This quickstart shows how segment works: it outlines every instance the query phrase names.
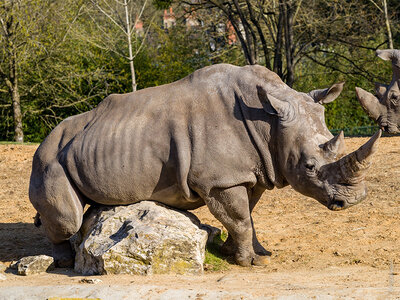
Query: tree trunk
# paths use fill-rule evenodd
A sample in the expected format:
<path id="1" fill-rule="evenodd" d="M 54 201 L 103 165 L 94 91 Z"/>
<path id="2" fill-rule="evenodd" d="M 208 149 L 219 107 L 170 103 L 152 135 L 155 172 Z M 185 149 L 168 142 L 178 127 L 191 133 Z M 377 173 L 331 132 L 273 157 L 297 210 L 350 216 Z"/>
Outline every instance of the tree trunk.
<path id="1" fill-rule="evenodd" d="M 283 11 L 284 22 L 285 34 L 285 43 L 286 65 L 286 83 L 292 88 L 294 81 L 294 72 L 293 55 L 294 51 L 293 40 L 293 9 L 292 4 L 287 2 L 287 0 L 282 1 Z"/>
<path id="2" fill-rule="evenodd" d="M 13 111 L 14 127 L 14 141 L 23 143 L 24 137 L 22 126 L 22 118 L 20 98 L 19 90 L 18 85 L 18 79 L 16 53 L 13 43 L 10 48 L 11 48 L 11 55 L 9 65 L 9 79 L 7 79 L 7 85 L 9 89 L 10 95 L 11 93 Z"/>
<path id="3" fill-rule="evenodd" d="M 279 77 L 283 78 L 282 77 L 283 74 L 282 69 L 282 55 L 283 35 L 282 31 L 283 15 L 282 8 L 280 5 L 280 11 L 278 19 L 277 29 L 276 40 L 276 44 L 274 54 L 273 71 L 277 73 Z"/>
<path id="4" fill-rule="evenodd" d="M 12 92 L 12 105 L 13 109 L 14 127 L 14 141 L 23 143 L 24 141 L 24 136 L 22 126 L 22 115 L 21 110 L 20 97 L 19 93 L 18 86 L 16 83 L 15 85 Z"/>
<path id="5" fill-rule="evenodd" d="M 242 10 L 238 2 L 238 0 L 234 0 L 233 2 L 237 11 L 240 20 L 242 25 L 245 32 L 245 42 L 247 43 L 247 47 L 249 55 L 248 60 L 247 58 L 248 64 L 252 65 L 257 64 L 257 60 L 258 56 L 257 51 L 257 43 L 255 35 L 251 27 L 242 11 Z"/>
<path id="6" fill-rule="evenodd" d="M 6 52 L 8 55 L 8 75 L 0 67 L 0 76 L 4 81 L 8 88 L 11 98 L 13 111 L 14 129 L 14 141 L 23 143 L 24 137 L 22 125 L 22 116 L 20 98 L 18 83 L 17 58 L 17 51 L 15 41 L 15 33 L 16 29 L 19 25 L 13 17 L 15 12 L 14 7 L 15 2 L 11 1 L 10 6 L 6 6 L 5 8 L 7 15 L 6 21 L 1 17 L 1 23 L 6 45 Z"/>
<path id="7" fill-rule="evenodd" d="M 270 57 L 267 45 L 267 41 L 266 40 L 263 31 L 259 22 L 260 18 L 256 18 L 254 14 L 254 11 L 250 2 L 250 0 L 246 0 L 247 5 L 249 12 L 250 18 L 253 24 L 256 28 L 261 41 L 261 43 L 263 50 L 265 62 L 265 66 L 269 69 L 271 69 Z"/>
<path id="8" fill-rule="evenodd" d="M 18 77 L 17 79 L 15 52 L 10 59 L 9 66 L 9 71 L 10 73 L 9 78 L 5 77 L 4 78 L 10 94 L 12 102 L 13 113 L 14 127 L 14 141 L 23 143 L 24 137 L 22 126 L 22 116 L 20 100 L 20 96 L 18 86 Z"/>
<path id="9" fill-rule="evenodd" d="M 385 22 L 387 30 L 388 42 L 388 47 L 391 49 L 393 49 L 393 41 L 390 24 L 388 14 L 387 5 L 387 1 L 385 0 L 383 0 L 384 13 L 385 17 Z"/>
<path id="10" fill-rule="evenodd" d="M 137 87 L 136 80 L 134 64 L 133 58 L 134 60 L 133 54 L 131 36 L 131 30 L 130 26 L 129 13 L 127 0 L 124 0 L 124 4 L 126 20 L 126 31 L 128 46 L 129 56 L 128 58 L 130 66 L 131 73 L 132 87 L 132 91 L 136 91 Z"/>

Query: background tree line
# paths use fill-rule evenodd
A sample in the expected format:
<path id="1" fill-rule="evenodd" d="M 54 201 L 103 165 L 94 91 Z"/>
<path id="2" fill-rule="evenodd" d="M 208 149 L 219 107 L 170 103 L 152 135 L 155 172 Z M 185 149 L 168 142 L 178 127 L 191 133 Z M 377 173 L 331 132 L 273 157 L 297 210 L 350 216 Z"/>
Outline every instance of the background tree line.
<path id="1" fill-rule="evenodd" d="M 63 1 L 43 0 L 0 0 L 0 140 L 40 141 L 64 118 L 93 108 L 109 93 L 124 93 L 177 80 L 206 65 L 224 62 L 238 65 L 261 64 L 274 71 L 289 85 L 300 91 L 326 87 L 335 82 L 346 81 L 345 89 L 339 100 L 327 105 L 327 124 L 331 130 L 373 125 L 355 99 L 354 85 L 372 91 L 374 81 L 388 82 L 391 72 L 390 65 L 376 58 L 374 52 L 378 48 L 400 48 L 400 2 L 396 0 L 196 0 L 189 1 L 151 0 L 67 0 Z"/>

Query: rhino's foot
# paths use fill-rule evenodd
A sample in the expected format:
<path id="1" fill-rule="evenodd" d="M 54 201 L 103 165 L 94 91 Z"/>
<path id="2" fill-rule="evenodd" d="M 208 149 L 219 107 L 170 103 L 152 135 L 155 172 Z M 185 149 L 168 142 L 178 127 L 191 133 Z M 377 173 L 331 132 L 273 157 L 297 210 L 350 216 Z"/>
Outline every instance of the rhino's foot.
<path id="1" fill-rule="evenodd" d="M 57 244 L 53 244 L 53 255 L 55 266 L 55 267 L 60 268 L 73 268 L 74 266 L 74 252 L 71 246 L 69 241 L 64 241 L 64 242 Z"/>
<path id="2" fill-rule="evenodd" d="M 271 256 L 272 254 L 271 252 L 267 250 L 257 241 L 257 242 L 253 244 L 253 247 L 256 254 L 262 256 Z"/>
<path id="3" fill-rule="evenodd" d="M 250 267 L 251 265 L 260 266 L 264 266 L 268 264 L 269 262 L 269 256 L 262 256 L 255 254 L 246 256 L 246 257 L 241 256 L 237 253 L 235 257 L 236 262 L 241 266 L 246 267 Z"/>
<path id="4" fill-rule="evenodd" d="M 265 256 L 255 255 L 255 257 L 253 259 L 252 264 L 256 266 L 263 266 L 267 265 L 270 261 L 270 257 L 269 256 Z"/>

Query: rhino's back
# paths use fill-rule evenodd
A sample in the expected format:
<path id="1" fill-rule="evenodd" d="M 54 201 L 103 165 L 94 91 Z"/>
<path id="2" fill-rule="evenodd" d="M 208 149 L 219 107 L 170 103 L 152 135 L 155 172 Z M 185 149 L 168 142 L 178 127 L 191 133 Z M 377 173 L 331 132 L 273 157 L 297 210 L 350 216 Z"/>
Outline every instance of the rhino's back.
<path id="1" fill-rule="evenodd" d="M 143 90 L 134 93 L 108 96 L 96 109 L 94 118 L 74 139 L 71 144 L 65 151 L 66 165 L 71 177 L 79 189 L 90 199 L 105 204 L 124 204 L 146 199 L 157 200 L 179 208 L 189 208 L 203 204 L 197 194 L 189 187 L 188 178 L 190 171 L 193 179 L 220 181 L 221 166 L 240 169 L 239 164 L 244 164 L 252 153 L 251 149 L 244 149 L 242 144 L 250 142 L 241 120 L 234 116 L 234 101 L 231 74 L 238 70 L 238 67 L 224 66 L 206 68 L 172 84 Z M 224 174 L 225 179 L 229 181 L 229 176 L 237 178 L 242 175 Z M 248 172 L 244 166 L 244 172 Z"/>

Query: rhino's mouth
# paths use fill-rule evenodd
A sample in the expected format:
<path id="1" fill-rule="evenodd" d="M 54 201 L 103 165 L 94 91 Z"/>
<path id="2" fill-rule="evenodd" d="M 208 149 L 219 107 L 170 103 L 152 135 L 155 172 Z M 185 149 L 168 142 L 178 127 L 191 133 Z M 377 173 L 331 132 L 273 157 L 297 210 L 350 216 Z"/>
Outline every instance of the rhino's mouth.
<path id="1" fill-rule="evenodd" d="M 382 129 L 385 131 L 390 134 L 396 134 L 400 132 L 399 127 L 400 126 L 386 126 Z"/>
<path id="2" fill-rule="evenodd" d="M 367 194 L 367 188 L 363 185 L 355 185 L 355 186 L 347 184 L 340 185 L 341 189 L 336 189 L 335 193 L 331 196 L 328 203 L 327 208 L 333 211 L 337 211 L 345 209 L 350 207 L 360 202 L 366 198 Z"/>

